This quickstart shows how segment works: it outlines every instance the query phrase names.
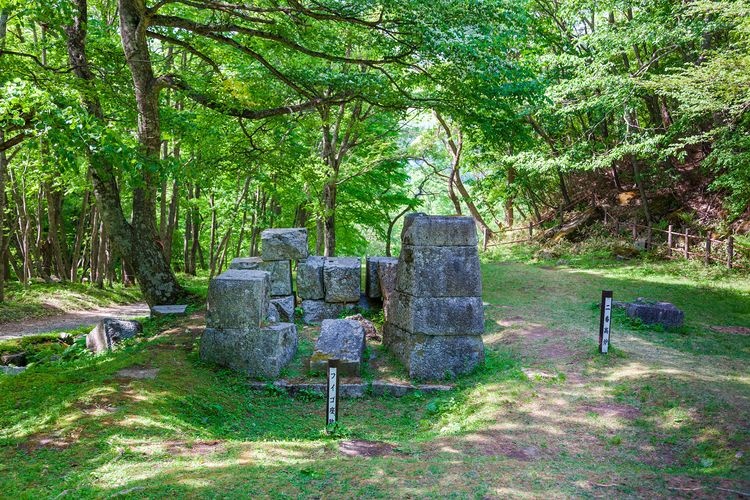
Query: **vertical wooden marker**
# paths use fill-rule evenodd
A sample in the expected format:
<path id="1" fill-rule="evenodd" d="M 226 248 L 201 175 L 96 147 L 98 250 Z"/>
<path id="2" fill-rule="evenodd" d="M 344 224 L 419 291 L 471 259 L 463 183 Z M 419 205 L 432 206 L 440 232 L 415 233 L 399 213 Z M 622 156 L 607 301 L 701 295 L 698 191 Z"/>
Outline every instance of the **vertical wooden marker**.
<path id="1" fill-rule="evenodd" d="M 327 383 L 327 395 L 326 399 L 327 403 L 326 420 L 326 425 L 330 425 L 336 423 L 338 420 L 338 406 L 339 398 L 338 375 L 338 360 L 328 360 Z"/>
<path id="2" fill-rule="evenodd" d="M 604 290 L 602 294 L 600 313 L 599 347 L 599 352 L 607 354 L 610 342 L 611 324 L 611 317 L 613 297 L 613 292 Z"/>

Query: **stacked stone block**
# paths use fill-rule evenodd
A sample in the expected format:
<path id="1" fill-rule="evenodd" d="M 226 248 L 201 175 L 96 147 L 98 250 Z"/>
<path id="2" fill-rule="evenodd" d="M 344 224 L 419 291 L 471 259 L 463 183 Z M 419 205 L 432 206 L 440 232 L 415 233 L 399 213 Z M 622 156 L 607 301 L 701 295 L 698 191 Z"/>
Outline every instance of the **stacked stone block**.
<path id="1" fill-rule="evenodd" d="M 353 309 L 360 299 L 361 291 L 361 266 L 359 258 L 343 257 L 329 257 L 311 256 L 297 263 L 297 292 L 302 301 L 303 317 L 304 322 L 309 324 L 319 323 L 325 319 L 337 318 L 345 311 Z"/>
<path id="2" fill-rule="evenodd" d="M 386 321 L 384 327 L 384 344 L 401 359 L 413 378 L 437 379 L 469 372 L 484 361 L 484 348 L 481 335 L 484 328 L 481 276 L 474 219 L 467 217 L 429 216 L 417 213 L 406 216 L 402 233 L 402 250 L 396 267 L 395 290 L 391 292 L 386 305 Z"/>
<path id="3" fill-rule="evenodd" d="M 229 269 L 224 273 L 212 279 L 209 285 L 206 321 L 206 328 L 201 341 L 200 353 L 203 360 L 218 364 L 254 377 L 275 378 L 295 354 L 298 342 L 296 328 L 293 323 L 269 322 L 268 316 L 271 297 L 271 278 L 268 272 L 250 269 Z"/>

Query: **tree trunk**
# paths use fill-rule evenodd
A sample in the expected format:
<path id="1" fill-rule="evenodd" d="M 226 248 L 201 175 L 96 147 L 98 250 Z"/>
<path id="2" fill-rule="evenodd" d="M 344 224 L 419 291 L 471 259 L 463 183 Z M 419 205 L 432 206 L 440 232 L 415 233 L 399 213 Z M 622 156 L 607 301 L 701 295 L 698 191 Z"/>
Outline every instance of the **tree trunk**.
<path id="1" fill-rule="evenodd" d="M 5 258 L 6 254 L 5 223 L 5 175 L 7 160 L 5 151 L 0 151 L 0 304 L 4 301 L 5 280 L 6 274 Z M 7 22 L 7 11 L 3 10 L 0 14 L 0 44 L 4 36 L 4 27 L 3 16 Z M 0 130 L 0 143 L 3 142 L 4 134 Z"/>
<path id="2" fill-rule="evenodd" d="M 323 220 L 324 244 L 324 255 L 330 257 L 335 256 L 336 248 L 335 219 L 337 188 L 335 179 L 333 182 L 329 182 L 324 188 L 323 196 L 324 214 Z"/>

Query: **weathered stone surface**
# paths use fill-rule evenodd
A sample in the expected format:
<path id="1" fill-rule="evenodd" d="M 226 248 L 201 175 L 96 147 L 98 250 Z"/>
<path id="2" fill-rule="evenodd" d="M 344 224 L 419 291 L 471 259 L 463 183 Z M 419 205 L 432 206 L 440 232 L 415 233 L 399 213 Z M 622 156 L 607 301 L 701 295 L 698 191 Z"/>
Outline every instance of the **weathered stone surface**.
<path id="1" fill-rule="evenodd" d="M 396 383 L 376 380 L 372 384 L 360 383 L 339 383 L 340 398 L 358 398 L 365 397 L 369 390 L 373 396 L 381 396 L 402 397 L 417 391 L 426 394 L 434 394 L 446 392 L 455 388 L 451 385 L 441 384 L 421 384 L 417 385 Z M 290 396 L 294 397 L 303 391 L 307 394 L 316 392 L 320 397 L 325 397 L 326 385 L 322 383 L 292 383 L 286 380 L 276 380 L 273 385 L 277 388 L 287 391 Z M 268 384 L 264 382 L 249 382 L 250 390 L 263 391 L 268 390 Z"/>
<path id="2" fill-rule="evenodd" d="M 0 366 L 0 374 L 8 375 L 11 376 L 18 375 L 22 373 L 26 370 L 26 367 L 10 366 Z"/>
<path id="3" fill-rule="evenodd" d="M 365 332 L 359 321 L 343 319 L 332 319 L 322 321 L 320 335 L 315 344 L 315 349 L 310 361 L 310 368 L 314 371 L 325 371 L 329 360 L 334 359 L 339 360 L 340 374 L 358 375 L 361 369 L 361 365 L 365 347 Z"/>
<path id="4" fill-rule="evenodd" d="M 158 305 L 151 307 L 151 317 L 166 316 L 185 316 L 187 307 L 186 303 L 181 305 Z"/>
<path id="5" fill-rule="evenodd" d="M 396 262 L 394 263 L 389 261 L 387 262 L 381 262 L 377 271 L 380 290 L 382 296 L 384 317 L 387 322 L 389 313 L 391 300 L 396 289 L 397 273 L 398 267 Z"/>
<path id="6" fill-rule="evenodd" d="M 271 281 L 271 296 L 287 296 L 293 294 L 291 265 L 291 261 L 287 260 L 274 261 L 262 262 L 259 267 L 260 270 L 269 272 Z"/>
<path id="7" fill-rule="evenodd" d="M 297 294 L 301 299 L 312 300 L 322 300 L 325 295 L 323 280 L 323 270 L 325 257 L 317 256 L 309 256 L 308 259 L 297 261 Z"/>
<path id="8" fill-rule="evenodd" d="M 396 289 L 414 296 L 433 297 L 482 297 L 482 285 L 480 264 L 477 246 L 467 246 L 433 247 L 404 245 L 401 250 L 398 267 Z"/>
<path id="9" fill-rule="evenodd" d="M 358 302 L 360 298 L 361 267 L 359 258 L 345 257 L 330 257 L 325 259 L 323 272 L 325 295 L 325 301 L 331 303 L 345 303 Z"/>
<path id="10" fill-rule="evenodd" d="M 379 267 L 382 265 L 388 265 L 395 266 L 398 262 L 398 258 L 392 257 L 367 257 L 366 260 L 365 285 L 365 292 L 368 298 L 382 298 L 382 296 L 378 274 Z"/>
<path id="11" fill-rule="evenodd" d="M 307 324 L 318 324 L 327 319 L 335 319 L 340 317 L 345 311 L 350 311 L 354 308 L 355 304 L 332 303 L 328 303 L 321 300 L 303 300 L 301 306 L 303 310 L 303 321 Z"/>
<path id="12" fill-rule="evenodd" d="M 412 333 L 430 335 L 478 335 L 484 332 L 484 313 L 481 297 L 416 297 L 396 291 L 389 302 L 388 321 L 402 329 Z"/>
<path id="13" fill-rule="evenodd" d="M 274 304 L 269 302 L 269 305 L 267 317 L 267 323 L 277 323 L 281 321 L 279 310 L 277 308 Z"/>
<path id="14" fill-rule="evenodd" d="M 410 213 L 405 218 L 401 237 L 403 245 L 422 246 L 477 246 L 476 226 L 473 218 L 457 216 L 437 216 L 420 213 Z"/>
<path id="15" fill-rule="evenodd" d="M 275 308 L 280 319 L 276 321 L 293 322 L 295 309 L 295 295 L 289 295 L 284 297 L 274 297 L 270 299 L 271 306 Z"/>
<path id="16" fill-rule="evenodd" d="M 307 258 L 308 254 L 308 249 L 307 230 L 304 228 L 284 228 L 282 229 L 270 229 L 264 230 L 261 234 L 261 240 L 262 244 L 261 257 L 264 261 L 283 260 L 298 260 Z"/>
<path id="17" fill-rule="evenodd" d="M 365 333 L 366 340 L 380 341 L 381 337 L 378 332 L 378 331 L 373 322 L 367 319 L 359 313 L 354 315 L 345 317 L 344 319 L 349 320 L 353 320 L 359 322 L 363 328 Z"/>
<path id="18" fill-rule="evenodd" d="M 206 328 L 201 340 L 200 353 L 202 359 L 255 377 L 272 378 L 278 377 L 281 370 L 293 357 L 296 352 L 298 341 L 296 326 L 291 323 L 277 323 L 261 329 L 223 329 Z"/>
<path id="19" fill-rule="evenodd" d="M 672 304 L 667 302 L 660 302 L 650 301 L 640 298 L 626 306 L 626 312 L 630 318 L 637 318 L 646 324 L 659 324 L 665 327 L 670 328 L 682 327 L 684 320 L 684 312 Z"/>
<path id="20" fill-rule="evenodd" d="M 239 257 L 232 260 L 229 266 L 229 269 L 244 270 L 263 270 L 259 267 L 263 261 L 260 257 Z"/>
<path id="21" fill-rule="evenodd" d="M 117 344 L 124 340 L 134 337 L 142 332 L 142 326 L 138 321 L 111 319 L 113 318 L 107 318 L 100 321 L 91 331 L 86 337 L 86 345 L 89 350 L 95 353 L 100 353 L 110 350 Z"/>
<path id="22" fill-rule="evenodd" d="M 15 353 L 5 354 L 0 357 L 0 365 L 4 365 L 25 366 L 27 363 L 27 357 L 25 352 Z"/>
<path id="23" fill-rule="evenodd" d="M 210 280 L 208 295 L 208 307 L 206 317 L 207 328 L 245 329 L 260 326 L 267 316 L 269 307 L 270 274 L 264 271 L 250 270 L 237 270 L 231 269 Z"/>

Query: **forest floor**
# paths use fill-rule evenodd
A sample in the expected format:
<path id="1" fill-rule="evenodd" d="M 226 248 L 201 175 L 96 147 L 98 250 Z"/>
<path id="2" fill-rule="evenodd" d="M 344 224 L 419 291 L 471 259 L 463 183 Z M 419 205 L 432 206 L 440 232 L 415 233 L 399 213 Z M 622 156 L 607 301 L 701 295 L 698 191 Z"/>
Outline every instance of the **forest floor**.
<path id="1" fill-rule="evenodd" d="M 341 402 L 339 428 L 330 436 L 323 431 L 324 400 L 310 393 L 292 398 L 270 386 L 266 391 L 251 391 L 244 377 L 200 362 L 196 351 L 204 323 L 200 313 L 169 324 L 146 320 L 146 338 L 129 342 L 115 353 L 38 365 L 15 377 L 0 377 L 0 491 L 10 496 L 79 497 L 231 496 L 396 497 L 730 497 L 750 493 L 750 334 L 750 279 L 747 275 L 689 264 L 646 260 L 618 261 L 606 255 L 563 256 L 560 260 L 535 261 L 528 247 L 491 258 L 483 264 L 487 361 L 483 369 L 454 381 L 456 390 L 440 396 L 417 394 L 399 399 L 373 396 Z M 640 296 L 673 302 L 686 311 L 686 327 L 673 331 L 643 327 L 616 313 L 610 354 L 597 353 L 598 303 L 602 289 L 613 289 L 617 300 L 631 300 Z"/>

